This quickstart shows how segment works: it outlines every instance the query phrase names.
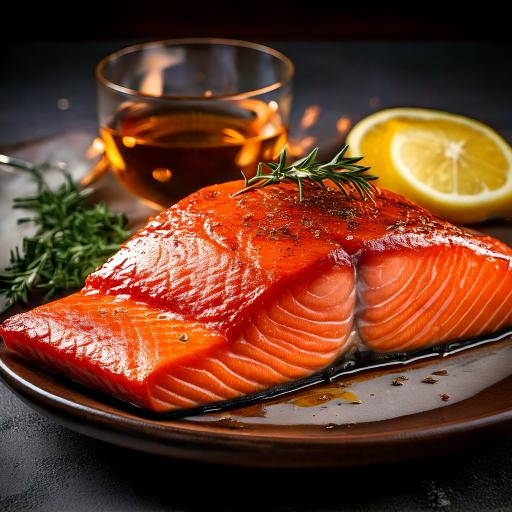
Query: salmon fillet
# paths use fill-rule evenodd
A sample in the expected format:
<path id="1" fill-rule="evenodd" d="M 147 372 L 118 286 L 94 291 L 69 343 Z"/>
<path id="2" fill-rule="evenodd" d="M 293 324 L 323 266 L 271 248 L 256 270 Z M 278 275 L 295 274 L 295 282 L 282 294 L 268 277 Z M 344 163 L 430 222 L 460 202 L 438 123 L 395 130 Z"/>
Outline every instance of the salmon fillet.
<path id="1" fill-rule="evenodd" d="M 160 214 L 136 234 L 114 256 L 88 278 L 83 291 L 10 318 L 0 326 L 0 333 L 9 348 L 69 377 L 137 405 L 159 412 L 192 407 L 245 395 L 312 374 L 331 365 L 351 348 L 357 338 L 361 347 L 380 352 L 411 351 L 439 343 L 482 335 L 512 325 L 512 250 L 500 241 L 453 226 L 397 194 L 383 190 L 376 192 L 375 203 L 341 195 L 338 191 L 309 188 L 302 203 L 294 186 L 280 184 L 233 198 L 231 194 L 242 187 L 242 182 L 231 182 L 199 190 Z"/>

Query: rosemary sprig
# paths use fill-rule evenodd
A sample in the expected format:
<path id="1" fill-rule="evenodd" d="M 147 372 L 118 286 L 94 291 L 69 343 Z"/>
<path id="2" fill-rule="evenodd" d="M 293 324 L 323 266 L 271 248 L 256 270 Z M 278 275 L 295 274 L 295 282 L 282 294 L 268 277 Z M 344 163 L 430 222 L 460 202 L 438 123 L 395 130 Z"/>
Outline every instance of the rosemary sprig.
<path id="1" fill-rule="evenodd" d="M 17 247 L 11 251 L 9 264 L 0 274 L 0 292 L 7 300 L 4 311 L 16 303 L 27 303 L 37 291 L 44 293 L 46 299 L 65 291 L 75 290 L 83 286 L 86 276 L 100 265 L 119 248 L 119 244 L 128 238 L 130 233 L 126 228 L 127 220 L 124 215 L 112 213 L 105 203 L 97 203 L 90 206 L 83 203 L 93 193 L 92 189 L 83 189 L 74 182 L 66 170 L 58 166 L 43 165 L 37 166 L 9 158 L 8 165 L 30 173 L 37 184 L 36 195 L 14 199 L 14 207 L 30 211 L 31 215 L 18 220 L 19 224 L 31 222 L 37 227 L 34 235 L 23 239 L 21 247 Z M 44 173 L 53 167 L 63 174 L 63 183 L 54 190 L 47 184 Z"/>
<path id="2" fill-rule="evenodd" d="M 345 145 L 335 156 L 331 161 L 323 164 L 316 161 L 319 149 L 315 148 L 306 156 L 286 166 L 286 148 L 280 153 L 278 162 L 259 163 L 256 175 L 250 179 L 242 172 L 246 186 L 232 195 L 236 196 L 254 189 L 258 189 L 282 182 L 295 182 L 298 186 L 300 202 L 304 196 L 303 182 L 310 182 L 326 190 L 324 180 L 330 180 L 345 196 L 349 197 L 351 191 L 356 191 L 363 200 L 369 199 L 373 201 L 374 187 L 370 182 L 379 178 L 365 173 L 371 168 L 356 165 L 363 157 L 345 157 L 349 145 Z M 271 173 L 264 173 L 263 168 L 265 166 L 270 169 Z"/>

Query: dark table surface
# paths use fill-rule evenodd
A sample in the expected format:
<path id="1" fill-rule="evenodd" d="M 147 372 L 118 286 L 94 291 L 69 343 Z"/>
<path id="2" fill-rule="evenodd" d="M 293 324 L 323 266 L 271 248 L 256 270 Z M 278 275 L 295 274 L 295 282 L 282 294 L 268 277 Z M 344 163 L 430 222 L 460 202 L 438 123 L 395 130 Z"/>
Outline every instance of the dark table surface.
<path id="1" fill-rule="evenodd" d="M 66 430 L 29 409 L 4 387 L 0 385 L 0 510 L 30 511 L 232 510 L 307 511 L 364 510 L 404 511 L 409 510 L 512 510 L 512 436 L 486 440 L 483 446 L 467 446 L 464 452 L 428 460 L 356 469 L 308 470 L 254 470 L 202 465 L 153 457 L 112 446 Z M 315 43 L 287 42 L 274 45 L 289 55 L 297 64 L 294 124 L 308 105 L 316 104 L 321 106 L 319 124 L 311 130 L 319 140 L 333 146 L 340 141 L 335 129 L 336 120 L 344 114 L 354 121 L 377 109 L 394 106 L 421 106 L 445 109 L 475 117 L 491 125 L 512 142 L 512 47 L 505 45 L 458 43 Z M 119 43 L 22 44 L 0 47 L 0 146 L 73 129 L 94 131 L 96 126 L 94 64 L 107 53 L 124 45 Z M 58 99 L 68 99 L 69 109 L 58 109 Z"/>

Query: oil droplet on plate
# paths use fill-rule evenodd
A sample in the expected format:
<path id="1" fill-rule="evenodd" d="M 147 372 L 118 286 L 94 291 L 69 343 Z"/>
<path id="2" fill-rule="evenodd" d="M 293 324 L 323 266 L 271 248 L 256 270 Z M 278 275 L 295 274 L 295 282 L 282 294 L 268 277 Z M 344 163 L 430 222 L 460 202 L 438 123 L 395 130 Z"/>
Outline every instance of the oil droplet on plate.
<path id="1" fill-rule="evenodd" d="M 235 419 L 230 415 L 226 415 L 222 417 L 216 422 L 217 425 L 231 429 L 246 429 L 249 427 L 241 422 Z"/>
<path id="2" fill-rule="evenodd" d="M 164 168 L 157 168 L 152 171 L 152 177 L 156 180 L 162 183 L 166 183 L 170 181 L 172 177 L 172 172 L 170 169 Z"/>
<path id="3" fill-rule="evenodd" d="M 342 387 L 333 386 L 331 387 L 322 386 L 315 390 L 303 393 L 291 400 L 292 404 L 299 407 L 313 407 L 321 405 L 331 401 L 335 399 L 339 399 L 352 404 L 361 404 L 361 400 L 352 392 L 348 391 Z"/>
<path id="4" fill-rule="evenodd" d="M 266 406 L 270 404 L 260 403 L 262 404 L 256 404 L 249 406 L 244 407 L 240 409 L 233 410 L 232 413 L 234 416 L 243 417 L 250 417 L 254 418 L 257 417 L 262 418 L 266 417 Z M 278 403 L 277 401 L 272 403 Z"/>

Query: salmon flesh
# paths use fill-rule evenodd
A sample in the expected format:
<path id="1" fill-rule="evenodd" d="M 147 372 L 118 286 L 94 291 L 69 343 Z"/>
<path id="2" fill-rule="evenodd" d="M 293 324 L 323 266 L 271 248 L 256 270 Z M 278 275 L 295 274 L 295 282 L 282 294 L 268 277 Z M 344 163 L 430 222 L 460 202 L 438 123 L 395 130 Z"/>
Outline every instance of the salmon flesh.
<path id="1" fill-rule="evenodd" d="M 495 239 L 453 226 L 399 195 L 383 190 L 376 192 L 375 203 L 341 195 L 340 191 L 309 188 L 302 203 L 294 186 L 281 184 L 234 197 L 230 196 L 242 187 L 242 182 L 230 182 L 199 190 L 165 211 L 139 231 L 114 256 L 88 278 L 82 291 L 7 319 L 0 327 L 0 332 L 8 348 L 73 379 L 144 408 L 159 412 L 189 408 L 242 396 L 310 375 L 331 365 L 349 350 L 369 350 L 379 352 L 407 352 L 446 342 L 480 336 L 512 325 L 512 249 Z"/>

